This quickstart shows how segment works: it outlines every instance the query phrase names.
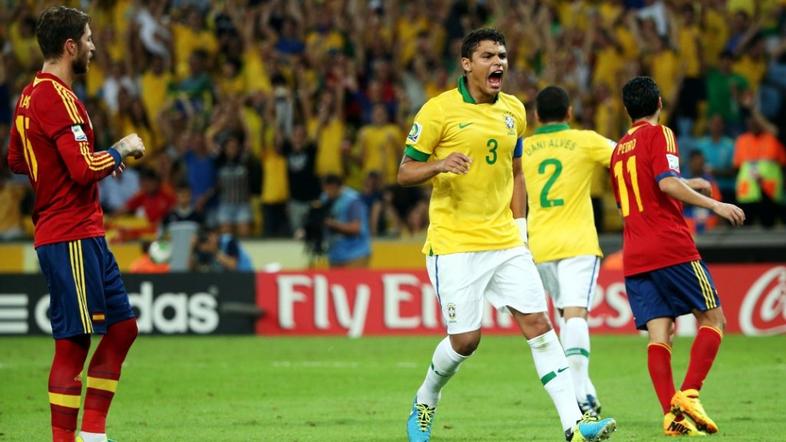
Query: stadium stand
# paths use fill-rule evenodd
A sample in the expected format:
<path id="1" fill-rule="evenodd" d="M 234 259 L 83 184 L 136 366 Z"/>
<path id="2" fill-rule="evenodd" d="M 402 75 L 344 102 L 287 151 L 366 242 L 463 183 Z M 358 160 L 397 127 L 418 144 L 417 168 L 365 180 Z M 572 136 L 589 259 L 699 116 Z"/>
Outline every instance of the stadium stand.
<path id="1" fill-rule="evenodd" d="M 731 233 L 722 222 L 707 222 L 705 213 L 689 212 L 704 248 L 733 242 L 735 247 L 780 244 L 786 222 L 783 173 L 786 157 L 786 1 L 714 0 L 700 3 L 681 0 L 490 2 L 435 0 L 424 2 L 352 1 L 163 1 L 101 0 L 89 3 L 97 50 L 87 76 L 74 89 L 88 105 L 101 147 L 133 130 L 144 139 L 150 154 L 132 166 L 143 179 L 160 183 L 156 196 L 174 210 L 176 190 L 187 185 L 200 222 L 246 238 L 301 238 L 309 200 L 319 194 L 319 177 L 335 173 L 363 194 L 375 238 L 420 238 L 427 224 L 428 187 L 402 188 L 395 184 L 395 172 L 413 116 L 427 99 L 453 86 L 460 73 L 458 52 L 462 35 L 475 27 L 494 26 L 506 33 L 511 63 L 504 87 L 527 105 L 530 133 L 535 127 L 531 105 L 539 88 L 554 83 L 566 88 L 573 99 L 575 126 L 594 129 L 612 139 L 620 138 L 629 125 L 619 97 L 622 83 L 635 74 L 649 74 L 661 85 L 665 108 L 664 121 L 677 133 L 684 173 L 692 169 L 687 159 L 702 156 L 704 176 L 713 177 L 724 200 L 742 203 L 756 225 Z M 36 16 L 48 2 L 12 2 L 0 11 L 0 144 L 5 152 L 16 95 L 42 65 L 34 34 Z M 134 191 L 103 200 L 114 240 L 155 239 L 166 213 L 146 214 L 138 200 L 129 205 Z M 24 177 L 12 177 L 3 167 L 0 184 L 0 240 L 30 237 L 30 193 Z M 599 169 L 593 188 L 596 218 L 609 248 L 613 250 L 621 225 L 606 172 Z"/>

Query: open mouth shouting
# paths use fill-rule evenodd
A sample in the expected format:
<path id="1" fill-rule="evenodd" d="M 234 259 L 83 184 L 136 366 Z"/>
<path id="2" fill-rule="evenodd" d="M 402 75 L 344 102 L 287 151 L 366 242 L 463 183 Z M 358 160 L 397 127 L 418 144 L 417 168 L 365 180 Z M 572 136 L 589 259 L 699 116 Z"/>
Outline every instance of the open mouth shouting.
<path id="1" fill-rule="evenodd" d="M 498 91 L 501 89 L 503 76 L 504 72 L 502 68 L 498 68 L 491 71 L 487 79 L 487 83 L 492 90 Z"/>

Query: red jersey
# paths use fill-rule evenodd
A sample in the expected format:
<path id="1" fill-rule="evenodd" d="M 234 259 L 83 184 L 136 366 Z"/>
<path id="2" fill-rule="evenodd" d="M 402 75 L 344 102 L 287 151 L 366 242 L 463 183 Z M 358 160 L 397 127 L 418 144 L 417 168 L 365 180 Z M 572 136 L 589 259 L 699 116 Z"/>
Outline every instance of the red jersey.
<path id="1" fill-rule="evenodd" d="M 144 211 L 147 220 L 152 224 L 156 225 L 169 213 L 176 202 L 174 194 L 162 185 L 155 193 L 150 194 L 140 190 L 126 202 L 126 209 L 132 212 L 136 211 L 141 207 Z"/>
<path id="2" fill-rule="evenodd" d="M 645 121 L 638 121 L 618 143 L 612 155 L 610 167 L 613 175 L 612 179 L 615 197 L 623 215 L 624 227 L 623 260 L 624 274 L 628 276 L 699 259 L 700 257 L 684 217 L 682 203 L 661 191 L 658 184 L 661 179 L 671 176 L 680 177 L 678 149 L 673 132 L 666 126 L 651 124 Z"/>
<path id="3" fill-rule="evenodd" d="M 13 172 L 28 175 L 35 192 L 35 201 L 32 218 L 35 225 L 35 246 L 99 236 L 104 234 L 102 209 L 99 203 L 97 182 L 113 172 L 121 160 L 120 154 L 112 148 L 102 152 L 94 152 L 94 132 L 85 107 L 67 85 L 54 75 L 39 72 L 31 83 L 25 87 L 16 105 L 8 152 L 8 165 Z"/>

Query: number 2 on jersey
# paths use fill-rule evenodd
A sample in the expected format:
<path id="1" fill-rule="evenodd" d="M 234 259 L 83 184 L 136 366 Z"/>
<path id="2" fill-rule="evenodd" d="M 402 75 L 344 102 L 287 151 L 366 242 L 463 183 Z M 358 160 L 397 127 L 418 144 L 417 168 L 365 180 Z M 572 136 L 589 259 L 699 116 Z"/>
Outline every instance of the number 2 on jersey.
<path id="1" fill-rule="evenodd" d="M 18 115 L 15 121 L 17 131 L 20 136 L 24 157 L 29 169 L 30 175 L 33 181 L 37 181 L 37 175 L 38 169 L 37 160 L 31 144 L 27 137 L 26 132 L 30 124 L 30 118 L 22 115 Z"/>
<path id="2" fill-rule="evenodd" d="M 551 175 L 547 180 L 540 193 L 540 203 L 542 208 L 546 208 L 562 206 L 564 205 L 564 199 L 560 198 L 552 199 L 548 199 L 548 194 L 554 184 L 562 172 L 562 163 L 557 159 L 553 158 L 549 158 L 544 160 L 539 164 L 538 171 L 539 174 L 545 174 L 547 166 L 554 166 L 554 170 Z"/>
<path id="3" fill-rule="evenodd" d="M 613 173 L 617 180 L 621 209 L 623 217 L 627 217 L 630 213 L 630 206 L 628 192 L 623 174 L 623 162 L 621 161 L 615 163 Z M 636 157 L 633 155 L 627 159 L 626 166 L 627 171 L 630 176 L 631 182 L 639 213 L 643 212 L 643 207 L 638 184 L 636 164 Z"/>

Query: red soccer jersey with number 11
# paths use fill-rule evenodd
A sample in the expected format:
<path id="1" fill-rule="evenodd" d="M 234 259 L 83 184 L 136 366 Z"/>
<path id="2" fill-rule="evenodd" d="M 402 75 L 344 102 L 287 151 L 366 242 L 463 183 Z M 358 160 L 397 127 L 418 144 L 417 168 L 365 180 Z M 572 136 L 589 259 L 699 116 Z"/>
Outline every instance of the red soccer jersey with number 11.
<path id="1" fill-rule="evenodd" d="M 683 208 L 682 203 L 661 191 L 658 184 L 661 179 L 671 176 L 679 177 L 679 156 L 674 133 L 666 126 L 651 124 L 645 121 L 638 121 L 618 143 L 612 155 L 610 166 L 615 197 L 624 219 L 624 233 L 623 256 L 625 277 L 699 259 L 700 257 L 687 224 L 682 214 Z"/>
<path id="2" fill-rule="evenodd" d="M 95 153 L 93 130 L 86 109 L 67 85 L 54 75 L 38 73 L 33 82 L 25 87 L 18 101 L 12 124 L 8 155 L 9 168 L 16 173 L 28 175 L 35 192 L 33 219 L 35 226 L 35 246 L 99 236 L 104 235 L 103 214 L 99 203 L 97 182 L 113 172 L 120 161 L 120 155 L 113 149 Z"/>

